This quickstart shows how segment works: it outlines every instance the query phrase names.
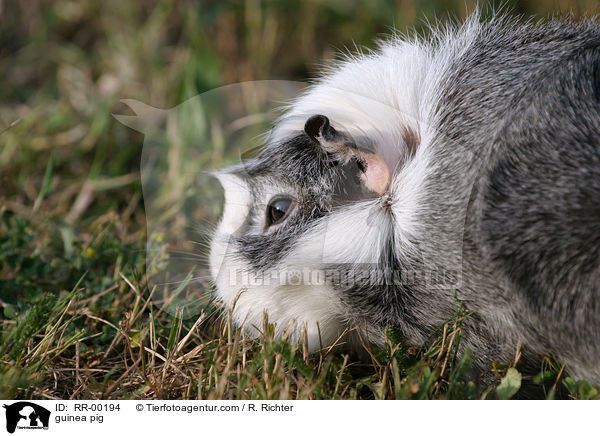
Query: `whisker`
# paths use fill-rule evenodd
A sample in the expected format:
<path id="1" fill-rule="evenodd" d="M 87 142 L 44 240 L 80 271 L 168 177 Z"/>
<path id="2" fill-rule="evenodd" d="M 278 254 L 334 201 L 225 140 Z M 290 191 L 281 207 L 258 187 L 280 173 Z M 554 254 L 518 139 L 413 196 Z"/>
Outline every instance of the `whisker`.
<path id="1" fill-rule="evenodd" d="M 180 280 L 160 282 L 155 282 L 155 284 L 159 286 L 174 285 L 179 285 L 183 283 L 187 283 L 198 282 L 206 281 L 208 282 L 212 280 L 212 276 L 197 276 L 199 277 L 195 277 L 185 280 L 187 279 Z"/>

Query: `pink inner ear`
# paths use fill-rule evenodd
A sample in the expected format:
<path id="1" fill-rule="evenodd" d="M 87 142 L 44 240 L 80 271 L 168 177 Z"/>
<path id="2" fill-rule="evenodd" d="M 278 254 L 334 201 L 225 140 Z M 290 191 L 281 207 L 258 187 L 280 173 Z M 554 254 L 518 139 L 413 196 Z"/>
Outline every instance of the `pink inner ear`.
<path id="1" fill-rule="evenodd" d="M 366 161 L 366 171 L 361 176 L 362 181 L 364 182 L 368 189 L 380 195 L 383 195 L 389 186 L 391 177 L 391 173 L 387 164 L 382 158 L 374 154 L 368 153 L 361 153 L 361 157 Z"/>

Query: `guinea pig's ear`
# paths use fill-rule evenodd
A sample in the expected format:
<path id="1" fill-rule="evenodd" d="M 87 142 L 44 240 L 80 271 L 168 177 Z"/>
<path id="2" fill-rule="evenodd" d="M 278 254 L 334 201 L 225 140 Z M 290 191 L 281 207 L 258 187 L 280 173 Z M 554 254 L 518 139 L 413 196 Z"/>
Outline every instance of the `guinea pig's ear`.
<path id="1" fill-rule="evenodd" d="M 336 154 L 342 153 L 345 146 L 345 138 L 332 127 L 328 118 L 323 115 L 313 115 L 305 122 L 304 130 L 311 140 L 329 153 Z"/>
<path id="2" fill-rule="evenodd" d="M 313 115 L 305 123 L 304 130 L 309 138 L 337 160 L 346 163 L 353 158 L 356 158 L 361 175 L 361 180 L 368 189 L 380 195 L 384 194 L 389 186 L 391 178 L 391 173 L 389 167 L 385 161 L 375 153 L 375 149 L 369 144 L 358 144 L 350 138 L 350 136 L 342 132 L 339 132 L 331 126 L 329 119 L 323 115 Z"/>

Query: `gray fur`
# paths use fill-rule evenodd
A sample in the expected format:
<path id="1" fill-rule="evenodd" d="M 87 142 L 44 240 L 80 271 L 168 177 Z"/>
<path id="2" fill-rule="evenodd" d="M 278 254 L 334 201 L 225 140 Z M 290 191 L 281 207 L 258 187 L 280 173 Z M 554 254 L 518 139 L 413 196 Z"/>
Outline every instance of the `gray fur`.
<path id="1" fill-rule="evenodd" d="M 594 20 L 577 23 L 566 20 L 555 20 L 542 26 L 521 25 L 505 22 L 484 26 L 469 49 L 453 62 L 441 105 L 436 169 L 430 178 L 427 203 L 434 204 L 443 214 L 432 214 L 425 210 L 421 217 L 431 232 L 428 240 L 421 241 L 421 247 L 436 264 L 443 265 L 447 259 L 455 259 L 455 241 L 446 240 L 460 224 L 447 218 L 463 216 L 461 198 L 469 194 L 462 254 L 464 283 L 457 296 L 477 317 L 469 322 L 473 331 L 464 336 L 466 345 L 474 348 L 481 367 L 491 360 L 509 360 L 514 353 L 518 340 L 533 357 L 542 352 L 551 353 L 567 365 L 574 374 L 600 381 L 600 311 L 598 305 L 600 293 L 600 28 Z M 453 296 L 447 293 L 445 301 L 425 293 L 420 297 L 436 302 L 435 313 L 421 314 L 417 322 L 421 325 L 439 319 L 439 313 L 450 313 L 454 308 Z"/>

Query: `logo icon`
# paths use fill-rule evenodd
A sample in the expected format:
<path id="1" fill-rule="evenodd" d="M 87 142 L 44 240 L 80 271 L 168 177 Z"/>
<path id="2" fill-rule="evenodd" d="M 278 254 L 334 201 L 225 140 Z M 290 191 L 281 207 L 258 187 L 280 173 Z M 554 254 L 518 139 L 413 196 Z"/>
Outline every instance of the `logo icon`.
<path id="1" fill-rule="evenodd" d="M 48 429 L 49 421 L 51 412 L 43 407 L 31 402 L 22 401 L 8 405 L 4 405 L 6 416 L 6 428 L 9 433 L 14 433 L 16 429 Z"/>

